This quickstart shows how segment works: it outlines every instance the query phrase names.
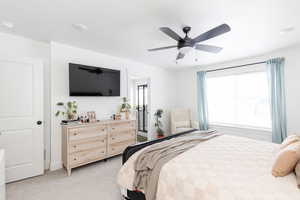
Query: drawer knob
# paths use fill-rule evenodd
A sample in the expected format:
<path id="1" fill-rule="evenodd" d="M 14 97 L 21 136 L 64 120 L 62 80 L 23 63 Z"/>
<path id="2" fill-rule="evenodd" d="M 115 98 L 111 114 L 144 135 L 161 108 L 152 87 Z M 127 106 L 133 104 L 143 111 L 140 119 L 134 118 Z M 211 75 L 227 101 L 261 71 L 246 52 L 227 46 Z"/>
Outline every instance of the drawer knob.
<path id="1" fill-rule="evenodd" d="M 76 158 L 72 159 L 75 161 L 78 159 Z"/>
<path id="2" fill-rule="evenodd" d="M 75 145 L 72 147 L 77 148 L 77 146 Z"/>
<path id="3" fill-rule="evenodd" d="M 104 151 L 100 152 L 103 153 L 104 153 Z"/>
<path id="4" fill-rule="evenodd" d="M 102 131 L 105 131 L 105 129 L 102 129 Z"/>
<path id="5" fill-rule="evenodd" d="M 105 141 L 106 140 L 102 140 L 103 144 Z"/>
<path id="6" fill-rule="evenodd" d="M 113 141 L 115 138 L 112 138 Z"/>
<path id="7" fill-rule="evenodd" d="M 78 133 L 74 133 L 75 137 L 77 134 Z"/>

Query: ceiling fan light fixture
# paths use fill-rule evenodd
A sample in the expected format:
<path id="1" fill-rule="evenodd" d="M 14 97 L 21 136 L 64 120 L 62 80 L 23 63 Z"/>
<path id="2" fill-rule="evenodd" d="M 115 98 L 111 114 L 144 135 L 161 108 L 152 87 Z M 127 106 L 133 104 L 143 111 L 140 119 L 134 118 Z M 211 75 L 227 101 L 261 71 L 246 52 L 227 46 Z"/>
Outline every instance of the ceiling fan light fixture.
<path id="1" fill-rule="evenodd" d="M 185 54 L 186 54 L 193 49 L 193 47 L 187 46 L 183 47 L 182 46 L 179 50 L 180 53 Z"/>

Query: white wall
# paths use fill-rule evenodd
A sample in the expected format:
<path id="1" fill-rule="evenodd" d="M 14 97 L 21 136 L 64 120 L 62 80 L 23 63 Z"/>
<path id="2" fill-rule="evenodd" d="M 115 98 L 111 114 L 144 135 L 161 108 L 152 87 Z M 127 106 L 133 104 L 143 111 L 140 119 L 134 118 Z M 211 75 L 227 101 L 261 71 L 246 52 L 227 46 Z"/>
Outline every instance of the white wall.
<path id="1" fill-rule="evenodd" d="M 32 40 L 22 37 L 4 33 L 0 33 L 0 59 L 11 59 L 30 58 L 42 60 L 44 64 L 44 106 L 45 148 L 50 150 L 50 130 L 52 135 L 51 144 L 51 168 L 56 169 L 61 167 L 61 135 L 59 123 L 60 119 L 54 116 L 56 109 L 56 102 L 61 101 L 76 100 L 79 104 L 79 111 L 95 110 L 99 119 L 107 119 L 112 113 L 116 112 L 118 106 L 121 98 L 95 97 L 70 98 L 68 95 L 68 62 L 72 62 L 118 69 L 122 70 L 122 96 L 126 96 L 128 92 L 127 83 L 127 76 L 151 78 L 151 118 L 156 109 L 161 108 L 165 110 L 164 124 L 167 132 L 169 128 L 169 110 L 175 107 L 184 107 L 191 108 L 193 117 L 197 119 L 196 72 L 200 70 L 216 68 L 254 62 L 276 57 L 286 57 L 286 85 L 287 105 L 288 133 L 300 133 L 300 124 L 298 120 L 300 116 L 298 109 L 300 106 L 300 81 L 299 77 L 300 71 L 300 63 L 298 60 L 300 56 L 300 46 L 292 47 L 260 56 L 207 66 L 184 69 L 174 72 L 160 68 L 146 65 L 128 60 L 102 54 L 91 51 L 53 42 L 51 44 Z M 230 128 L 218 127 L 219 129 L 232 134 L 243 134 L 266 140 L 270 140 L 270 134 L 263 132 L 257 132 L 257 130 L 245 130 Z M 150 133 L 154 134 L 153 121 Z M 50 151 L 48 151 L 46 157 L 49 162 Z"/>
<path id="2" fill-rule="evenodd" d="M 186 69 L 179 70 L 176 72 L 177 88 L 178 93 L 177 98 L 176 105 L 179 107 L 184 107 L 191 108 L 193 117 L 195 119 L 197 119 L 197 101 L 196 78 L 196 72 L 202 70 L 214 69 L 238 65 L 255 62 L 264 61 L 271 58 L 280 57 L 285 57 L 286 61 L 285 66 L 285 77 L 286 93 L 287 115 L 287 125 L 288 133 L 291 134 L 296 133 L 300 135 L 300 122 L 299 124 L 300 114 L 299 110 L 300 106 L 300 77 L 299 79 L 300 71 L 300 46 L 296 46 L 284 49 L 278 51 L 263 55 L 250 58 L 241 59 L 229 62 L 205 66 L 194 67 Z M 270 141 L 271 137 L 270 133 L 264 131 L 252 130 L 248 130 L 232 128 L 221 127 L 217 127 L 218 129 L 230 134 L 242 135 L 259 139 L 268 140 Z"/>
<path id="3" fill-rule="evenodd" d="M 164 69 L 151 66 L 147 66 L 143 64 L 103 54 L 58 43 L 52 41 L 51 46 L 51 95 L 52 100 L 51 111 L 52 124 L 51 139 L 51 169 L 53 170 L 61 167 L 61 129 L 59 123 L 62 118 L 55 117 L 55 113 L 57 108 L 55 104 L 60 101 L 65 102 L 71 100 L 77 100 L 79 108 L 79 113 L 92 110 L 96 112 L 98 119 L 108 119 L 112 114 L 116 112 L 121 101 L 121 97 L 69 97 L 68 80 L 68 63 L 71 62 L 94 66 L 104 67 L 121 70 L 121 96 L 127 96 L 128 90 L 128 74 L 131 76 L 146 77 L 151 79 L 151 117 L 156 109 L 161 108 L 167 111 L 175 105 L 173 97 L 173 86 L 174 84 L 173 73 Z M 168 112 L 166 112 L 164 122 L 167 130 L 169 126 Z M 150 133 L 154 134 L 155 132 L 154 127 L 152 125 Z"/>
<path id="4" fill-rule="evenodd" d="M 22 37 L 4 33 L 0 33 L 0 59 L 19 59 L 26 58 L 37 59 L 42 61 L 44 66 L 44 131 L 45 149 L 50 149 L 50 75 L 49 77 L 50 71 L 50 46 L 48 43 L 40 42 Z M 47 159 L 45 163 L 46 169 L 49 164 L 49 151 L 46 157 Z"/>
<path id="5" fill-rule="evenodd" d="M 151 100 L 152 108 L 150 116 L 152 116 L 155 110 L 159 108 L 166 110 L 164 121 L 166 130 L 168 133 L 169 125 L 168 110 L 172 108 L 175 104 L 173 100 L 173 89 L 174 82 L 172 72 L 152 66 L 147 66 L 143 64 L 119 58 L 98 53 L 61 44 L 55 42 L 49 43 L 37 41 L 19 36 L 5 33 L 0 33 L 0 59 L 17 59 L 28 58 L 41 60 L 44 64 L 44 132 L 46 155 L 45 168 L 47 169 L 50 163 L 50 148 L 51 150 L 51 168 L 56 169 L 61 167 L 61 153 L 60 132 L 59 123 L 60 119 L 53 116 L 56 109 L 55 103 L 59 101 L 67 101 L 71 99 L 78 101 L 79 105 L 79 112 L 83 111 L 96 110 L 98 119 L 107 119 L 112 114 L 117 111 L 117 108 L 121 101 L 121 98 L 95 97 L 69 98 L 68 91 L 68 62 L 72 62 L 118 69 L 121 70 L 122 91 L 122 96 L 126 96 L 128 92 L 127 85 L 128 74 L 132 76 L 151 78 Z M 155 131 L 152 123 L 150 133 L 154 136 Z"/>

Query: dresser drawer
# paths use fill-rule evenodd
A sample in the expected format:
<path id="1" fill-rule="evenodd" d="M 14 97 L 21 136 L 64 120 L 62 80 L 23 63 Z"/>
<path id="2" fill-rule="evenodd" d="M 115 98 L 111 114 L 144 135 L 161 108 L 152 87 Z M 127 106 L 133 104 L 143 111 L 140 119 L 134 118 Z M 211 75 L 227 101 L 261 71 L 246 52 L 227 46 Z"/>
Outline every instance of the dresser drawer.
<path id="1" fill-rule="evenodd" d="M 90 162 L 98 159 L 105 158 L 106 154 L 106 148 L 104 147 L 105 148 L 101 148 L 93 150 L 92 150 L 76 153 L 71 154 L 69 157 L 69 161 L 71 166 L 73 167 Z"/>
<path id="2" fill-rule="evenodd" d="M 135 130 L 136 126 L 135 128 L 135 123 L 131 121 L 127 122 L 125 122 L 112 124 L 109 126 L 110 132 L 122 132 L 126 131 Z"/>
<path id="3" fill-rule="evenodd" d="M 107 139 L 105 138 L 97 137 L 100 139 L 94 138 L 92 138 L 88 140 L 83 141 L 83 142 L 79 140 L 80 141 L 75 141 L 70 143 L 69 146 L 69 153 L 79 152 L 91 149 L 100 148 L 106 148 Z"/>
<path id="4" fill-rule="evenodd" d="M 117 155 L 123 153 L 123 152 L 128 146 L 136 143 L 136 140 L 130 139 L 132 140 L 129 140 L 121 142 L 110 144 L 108 147 L 108 154 L 111 155 Z"/>
<path id="5" fill-rule="evenodd" d="M 95 127 L 77 128 L 73 128 L 69 129 L 69 139 L 70 141 L 75 140 L 79 140 L 93 137 L 102 136 L 106 136 L 106 134 L 107 128 L 104 126 L 95 126 Z"/>
<path id="6" fill-rule="evenodd" d="M 114 143 L 116 143 L 129 140 L 135 140 L 136 138 L 136 132 L 131 130 L 131 131 L 122 132 L 112 133 L 109 135 L 108 140 L 109 144 Z"/>

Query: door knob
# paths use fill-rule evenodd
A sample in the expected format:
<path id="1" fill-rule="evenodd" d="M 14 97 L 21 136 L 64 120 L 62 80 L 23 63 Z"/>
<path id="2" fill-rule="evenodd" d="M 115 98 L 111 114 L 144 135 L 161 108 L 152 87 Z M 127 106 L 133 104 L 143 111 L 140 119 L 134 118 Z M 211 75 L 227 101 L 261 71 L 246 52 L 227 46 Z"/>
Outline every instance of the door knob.
<path id="1" fill-rule="evenodd" d="M 41 125 L 42 123 L 42 121 L 37 121 L 37 125 Z"/>

